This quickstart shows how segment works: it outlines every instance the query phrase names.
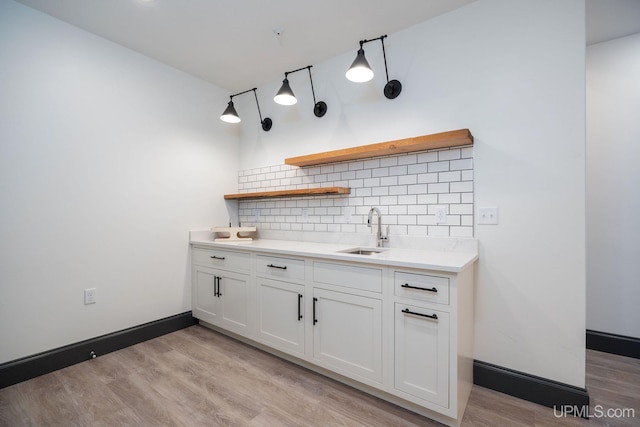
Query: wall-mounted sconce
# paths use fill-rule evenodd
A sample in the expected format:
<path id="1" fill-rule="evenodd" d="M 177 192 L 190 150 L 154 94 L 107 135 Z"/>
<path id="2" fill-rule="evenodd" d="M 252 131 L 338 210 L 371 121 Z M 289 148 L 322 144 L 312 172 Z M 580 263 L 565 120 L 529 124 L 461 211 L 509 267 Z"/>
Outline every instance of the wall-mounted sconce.
<path id="1" fill-rule="evenodd" d="M 346 72 L 346 76 L 350 81 L 357 82 L 365 82 L 370 80 L 373 78 L 374 74 L 365 57 L 363 48 L 363 44 L 376 40 L 380 40 L 382 44 L 384 62 L 387 81 L 384 90 L 384 95 L 389 99 L 394 99 L 401 93 L 402 87 L 401 83 L 397 80 L 393 80 L 389 81 L 385 49 L 384 44 L 384 39 L 388 35 L 381 35 L 383 36 L 368 40 L 362 40 L 359 42 L 360 46 L 356 57 L 348 71 Z"/>
<path id="2" fill-rule="evenodd" d="M 233 102 L 233 97 L 252 91 L 254 92 L 254 94 L 257 106 L 262 127 L 263 131 L 269 131 L 272 126 L 272 120 L 269 118 L 262 119 L 261 113 L 256 92 L 257 88 L 253 88 L 246 91 L 235 94 L 230 96 L 230 100 L 226 108 L 220 117 L 220 119 L 226 122 L 231 123 L 237 123 L 241 121 L 239 116 L 235 109 Z"/>
<path id="3" fill-rule="evenodd" d="M 326 114 L 327 106 L 324 101 L 316 102 L 314 88 L 310 69 L 313 67 L 310 65 L 293 71 L 285 72 L 285 78 L 281 87 L 274 98 L 275 102 L 282 105 L 293 105 L 297 103 L 297 100 L 289 84 L 288 77 L 289 74 L 306 69 L 308 70 L 310 79 L 314 105 L 314 115 L 317 117 L 322 117 Z"/>

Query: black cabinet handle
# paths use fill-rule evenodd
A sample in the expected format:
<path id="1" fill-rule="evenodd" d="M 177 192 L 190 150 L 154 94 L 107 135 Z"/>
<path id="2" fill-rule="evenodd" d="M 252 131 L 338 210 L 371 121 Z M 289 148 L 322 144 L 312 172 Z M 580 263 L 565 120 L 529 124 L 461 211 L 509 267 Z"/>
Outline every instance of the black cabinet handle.
<path id="1" fill-rule="evenodd" d="M 223 260 L 225 260 L 225 257 L 220 257 L 213 255 L 209 257 L 212 259 Z"/>
<path id="2" fill-rule="evenodd" d="M 432 292 L 436 293 L 438 292 L 437 288 L 434 287 L 430 288 L 424 288 L 412 286 L 406 283 L 402 285 L 401 286 L 401 287 L 406 288 L 414 289 Z"/>
<path id="3" fill-rule="evenodd" d="M 218 297 L 218 276 L 214 276 L 214 296 Z"/>
<path id="4" fill-rule="evenodd" d="M 272 264 L 268 264 L 270 265 L 267 265 L 267 267 L 279 269 L 286 270 L 287 268 L 287 266 L 280 266 Z"/>
<path id="5" fill-rule="evenodd" d="M 318 321 L 316 318 L 316 304 L 318 300 L 318 299 L 314 297 L 313 300 L 313 324 L 315 325 Z"/>
<path id="6" fill-rule="evenodd" d="M 409 309 L 403 309 L 402 312 L 406 314 L 409 314 L 418 316 L 425 317 L 436 320 L 438 319 L 438 316 L 436 314 L 430 315 L 423 314 L 410 311 Z"/>
<path id="7" fill-rule="evenodd" d="M 217 276 L 215 276 L 214 283 L 214 295 L 218 297 L 219 297 L 222 295 L 220 291 L 220 282 L 222 278 L 223 277 Z"/>
<path id="8" fill-rule="evenodd" d="M 303 295 L 302 294 L 298 294 L 298 321 L 300 321 L 303 317 L 301 313 L 301 301 L 303 297 Z"/>

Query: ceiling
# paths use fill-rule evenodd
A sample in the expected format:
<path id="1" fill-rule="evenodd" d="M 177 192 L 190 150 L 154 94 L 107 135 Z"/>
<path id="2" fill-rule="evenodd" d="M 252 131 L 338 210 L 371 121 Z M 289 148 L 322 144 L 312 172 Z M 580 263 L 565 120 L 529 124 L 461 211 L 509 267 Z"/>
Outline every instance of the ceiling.
<path id="1" fill-rule="evenodd" d="M 359 40 L 393 33 L 471 3 L 476 0 L 318 0 L 152 0 L 15 0 L 212 83 L 233 93 L 259 86 L 283 77 L 284 72 L 321 62 L 337 55 L 357 50 Z M 587 0 L 587 45 L 634 33 L 640 32 L 640 0 Z"/>

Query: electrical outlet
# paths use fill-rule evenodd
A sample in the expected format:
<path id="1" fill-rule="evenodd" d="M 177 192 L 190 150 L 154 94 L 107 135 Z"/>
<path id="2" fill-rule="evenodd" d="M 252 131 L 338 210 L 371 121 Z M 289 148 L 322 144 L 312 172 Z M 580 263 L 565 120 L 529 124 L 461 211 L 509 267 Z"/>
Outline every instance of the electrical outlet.
<path id="1" fill-rule="evenodd" d="M 259 222 L 260 212 L 260 210 L 258 209 L 253 209 L 253 222 L 255 223 Z"/>
<path id="2" fill-rule="evenodd" d="M 308 208 L 302 208 L 302 212 L 303 222 L 307 222 L 307 217 L 308 219 L 310 209 Z"/>
<path id="3" fill-rule="evenodd" d="M 446 207 L 442 206 L 434 207 L 434 211 L 436 219 L 436 224 L 445 224 L 447 220 L 447 214 Z"/>
<path id="4" fill-rule="evenodd" d="M 87 305 L 96 303 L 96 288 L 87 288 L 89 289 L 84 289 L 84 304 Z"/>
<path id="5" fill-rule="evenodd" d="M 498 225 L 498 207 L 478 207 L 478 218 L 477 223 L 480 225 Z"/>
<path id="6" fill-rule="evenodd" d="M 347 224 L 351 223 L 352 219 L 352 214 L 350 209 L 345 209 L 344 212 L 344 222 Z"/>

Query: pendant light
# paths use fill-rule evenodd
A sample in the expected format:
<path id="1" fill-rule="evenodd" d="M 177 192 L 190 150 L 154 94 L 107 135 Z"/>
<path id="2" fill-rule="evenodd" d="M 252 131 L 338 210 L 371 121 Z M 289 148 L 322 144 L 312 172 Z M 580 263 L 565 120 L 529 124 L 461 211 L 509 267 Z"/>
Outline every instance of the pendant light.
<path id="1" fill-rule="evenodd" d="M 310 69 L 313 67 L 310 64 L 309 66 L 300 68 L 296 70 L 285 72 L 285 77 L 281 87 L 274 98 L 274 101 L 279 104 L 287 106 L 296 104 L 297 100 L 289 84 L 288 75 L 302 70 L 307 69 L 309 74 L 314 105 L 314 115 L 317 117 L 322 117 L 326 114 L 327 108 L 327 104 L 323 101 L 316 102 L 315 93 Z"/>
<path id="2" fill-rule="evenodd" d="M 233 101 L 233 97 L 247 93 L 253 91 L 257 106 L 262 128 L 265 131 L 269 131 L 272 126 L 272 120 L 269 118 L 262 119 L 261 113 L 256 92 L 257 88 L 253 88 L 230 96 L 230 100 L 227 106 L 224 111 L 220 117 L 221 120 L 230 123 L 239 123 L 241 120 L 234 106 Z"/>
<path id="3" fill-rule="evenodd" d="M 388 35 L 381 35 L 383 36 L 368 40 L 362 40 L 359 42 L 360 46 L 356 57 L 351 66 L 346 73 L 346 77 L 351 81 L 359 83 L 368 81 L 372 79 L 374 74 L 366 59 L 363 44 L 373 41 L 380 40 L 382 44 L 384 62 L 387 81 L 384 90 L 385 97 L 389 99 L 394 99 L 402 92 L 402 84 L 397 80 L 389 80 L 384 40 Z"/>

